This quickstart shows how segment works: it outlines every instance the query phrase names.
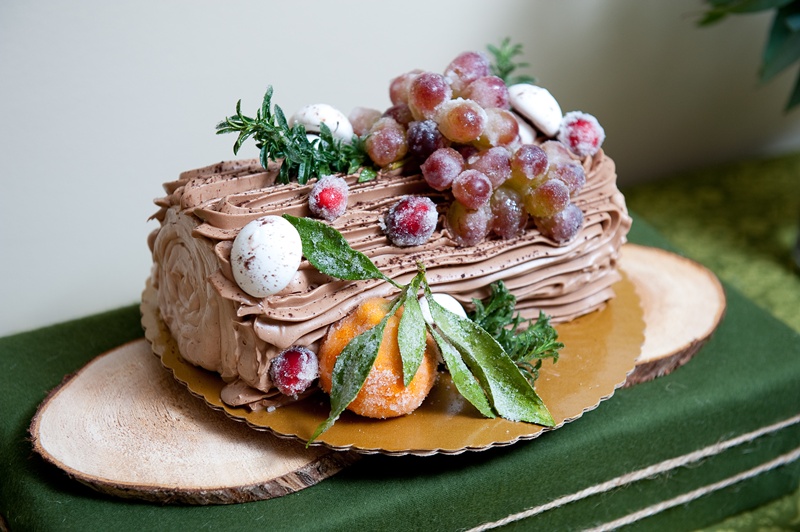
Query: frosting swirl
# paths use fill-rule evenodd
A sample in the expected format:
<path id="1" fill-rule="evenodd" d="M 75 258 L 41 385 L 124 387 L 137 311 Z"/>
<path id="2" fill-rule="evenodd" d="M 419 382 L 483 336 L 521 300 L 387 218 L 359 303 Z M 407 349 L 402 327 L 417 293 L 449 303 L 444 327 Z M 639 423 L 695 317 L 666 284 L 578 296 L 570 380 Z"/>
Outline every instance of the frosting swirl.
<path id="1" fill-rule="evenodd" d="M 272 388 L 267 372 L 270 360 L 283 349 L 292 345 L 313 345 L 321 339 L 329 325 L 341 319 L 367 297 L 390 295 L 396 289 L 384 281 L 343 281 L 329 278 L 304 260 L 292 282 L 280 293 L 260 299 L 247 295 L 234 283 L 230 265 L 230 246 L 239 230 L 250 221 L 266 215 L 310 216 L 307 199 L 313 183 L 274 185 L 279 166 L 271 163 L 265 171 L 256 160 L 223 162 L 181 174 L 178 180 L 164 185 L 168 195 L 156 201 L 161 210 L 154 216 L 162 225 L 150 238 L 161 314 L 175 337 L 184 359 L 221 374 L 226 381 L 240 381 L 265 393 Z M 541 309 L 559 323 L 599 308 L 614 295 L 611 287 L 619 278 L 615 262 L 631 223 L 621 193 L 617 190 L 614 162 L 601 151 L 582 160 L 588 178 L 584 189 L 572 200 L 584 212 L 584 226 L 573 240 L 560 246 L 540 234 L 531 224 L 521 236 L 509 240 L 487 239 L 476 246 L 461 248 L 448 236 L 441 220 L 452 198 L 429 188 L 421 176 L 381 175 L 375 180 L 358 184 L 356 176 L 348 176 L 349 194 L 347 212 L 331 223 L 354 248 L 366 254 L 387 276 L 406 284 L 416 272 L 417 260 L 426 265 L 426 276 L 434 290 L 448 293 L 468 308 L 473 298 L 486 298 L 491 282 L 502 279 L 518 300 L 518 308 L 525 317 L 535 317 Z M 403 195 L 426 195 L 436 203 L 441 222 L 429 241 L 420 246 L 401 248 L 391 245 L 377 224 L 393 202 Z"/>

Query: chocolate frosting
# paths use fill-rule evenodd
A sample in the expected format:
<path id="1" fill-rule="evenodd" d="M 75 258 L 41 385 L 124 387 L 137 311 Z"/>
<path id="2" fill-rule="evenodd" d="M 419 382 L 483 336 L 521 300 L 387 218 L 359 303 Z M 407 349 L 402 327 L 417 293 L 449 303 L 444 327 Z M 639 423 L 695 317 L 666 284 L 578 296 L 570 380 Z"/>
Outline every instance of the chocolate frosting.
<path id="1" fill-rule="evenodd" d="M 315 347 L 330 325 L 340 319 L 367 297 L 391 295 L 396 289 L 384 281 L 342 281 L 325 276 L 304 260 L 292 282 L 280 293 L 260 299 L 246 294 L 234 282 L 230 266 L 230 246 L 238 231 L 250 221 L 266 215 L 310 216 L 307 198 L 313 184 L 275 184 L 279 165 L 271 163 L 266 170 L 255 159 L 220 163 L 181 174 L 178 180 L 164 185 L 167 195 L 155 202 L 161 209 L 153 216 L 162 224 L 148 239 L 154 258 L 153 274 L 161 315 L 175 338 L 183 357 L 189 362 L 219 373 L 226 381 L 268 392 L 273 388 L 268 375 L 269 361 L 284 349 L 295 344 Z M 331 223 L 354 248 L 368 255 L 382 272 L 401 283 L 407 283 L 416 272 L 416 261 L 423 262 L 433 291 L 449 293 L 469 309 L 473 298 L 486 298 L 491 282 L 501 279 L 518 299 L 518 308 L 525 317 L 535 317 L 541 309 L 557 322 L 566 321 L 600 308 L 613 294 L 612 286 L 619 278 L 615 263 L 631 223 L 623 197 L 617 188 L 614 162 L 601 151 L 583 160 L 588 183 L 572 201 L 584 211 L 584 227 L 573 240 L 560 246 L 540 234 L 531 224 L 520 237 L 508 240 L 490 238 L 473 247 L 458 247 L 443 227 L 442 219 L 451 198 L 428 187 L 421 176 L 381 175 L 373 181 L 358 184 L 356 175 L 346 177 L 350 188 L 347 212 Z M 377 223 L 401 195 L 429 195 L 441 213 L 437 230 L 425 245 L 403 248 L 390 244 Z M 230 404 L 247 395 L 230 393 Z"/>

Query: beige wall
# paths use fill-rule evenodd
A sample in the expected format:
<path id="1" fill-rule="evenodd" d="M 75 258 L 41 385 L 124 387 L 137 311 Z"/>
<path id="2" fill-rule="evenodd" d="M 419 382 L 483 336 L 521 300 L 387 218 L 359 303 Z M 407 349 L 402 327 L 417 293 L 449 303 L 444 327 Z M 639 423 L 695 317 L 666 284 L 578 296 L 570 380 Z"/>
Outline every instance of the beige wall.
<path id="1" fill-rule="evenodd" d="M 236 99 L 243 98 L 245 111 L 256 107 L 267 84 L 275 85 L 275 101 L 289 113 L 306 103 L 327 102 L 347 112 L 356 105 L 386 107 L 390 78 L 413 67 L 440 71 L 456 53 L 510 36 L 524 44 L 533 73 L 560 101 L 564 110 L 581 109 L 595 114 L 607 129 L 607 151 L 616 159 L 622 183 L 655 178 L 686 169 L 737 159 L 780 153 L 800 148 L 800 113 L 784 115 L 782 108 L 793 82 L 794 70 L 763 87 L 755 79 L 769 18 L 763 15 L 737 18 L 711 28 L 699 29 L 694 23 L 702 4 L 697 0 L 511 1 L 436 0 L 380 1 L 140 1 L 135 2 L 4 0 L 0 5 L 0 159 L 2 163 L 0 335 L 136 302 L 150 267 L 145 235 L 155 226 L 147 220 L 162 182 L 176 177 L 179 171 L 231 157 L 232 137 L 215 137 L 214 124 L 233 110 Z"/>

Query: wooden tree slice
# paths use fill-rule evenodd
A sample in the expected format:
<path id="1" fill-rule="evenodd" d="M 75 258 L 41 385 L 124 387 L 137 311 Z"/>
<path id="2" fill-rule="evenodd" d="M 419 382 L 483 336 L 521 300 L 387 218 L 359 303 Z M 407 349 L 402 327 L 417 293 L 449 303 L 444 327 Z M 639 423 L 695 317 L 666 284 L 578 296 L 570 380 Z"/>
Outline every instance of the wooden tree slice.
<path id="1" fill-rule="evenodd" d="M 634 283 L 644 312 L 645 330 L 645 340 L 635 369 L 627 378 L 625 386 L 631 386 L 667 374 L 690 360 L 710 337 L 721 321 L 726 305 L 725 295 L 721 284 L 715 275 L 703 266 L 691 260 L 661 249 L 631 244 L 622 247 L 620 267 Z"/>
<path id="2" fill-rule="evenodd" d="M 222 504 L 268 499 L 300 490 L 334 474 L 358 458 L 356 454 L 336 452 L 319 447 L 306 448 L 296 442 L 281 439 L 238 423 L 188 396 L 186 390 L 163 368 L 146 340 L 142 339 L 124 345 L 96 358 L 51 393 L 38 409 L 30 428 L 35 451 L 74 478 L 100 491 L 117 496 L 169 503 Z"/>

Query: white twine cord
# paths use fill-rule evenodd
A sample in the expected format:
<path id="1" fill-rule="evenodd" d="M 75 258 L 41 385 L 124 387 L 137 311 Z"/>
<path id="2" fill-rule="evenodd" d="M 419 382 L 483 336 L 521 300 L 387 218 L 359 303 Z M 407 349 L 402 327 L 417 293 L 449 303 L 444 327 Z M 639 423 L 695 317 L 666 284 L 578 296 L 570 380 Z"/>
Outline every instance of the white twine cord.
<path id="1" fill-rule="evenodd" d="M 488 530 L 543 513 L 570 503 L 666 472 L 721 453 L 728 449 L 754 440 L 762 436 L 773 433 L 800 422 L 800 414 L 788 419 L 678 457 L 667 460 L 584 489 L 572 494 L 561 497 L 547 503 L 506 517 L 496 521 L 482 524 L 468 531 L 473 532 Z M 750 470 L 738 474 L 722 481 L 698 489 L 678 497 L 644 509 L 594 530 L 602 531 L 629 524 L 668 508 L 696 499 L 703 495 L 726 487 L 732 484 L 796 460 L 800 457 L 800 447 L 790 452 Z M 612 524 L 612 528 L 604 528 Z"/>
<path id="2" fill-rule="evenodd" d="M 751 478 L 780 466 L 788 464 L 800 458 L 800 446 L 792 451 L 776 458 L 759 466 L 723 480 L 697 489 L 674 498 L 643 509 L 616 520 L 588 530 L 586 532 L 607 532 L 632 523 L 676 506 L 690 502 L 702 496 L 728 487 L 738 482 Z"/>

